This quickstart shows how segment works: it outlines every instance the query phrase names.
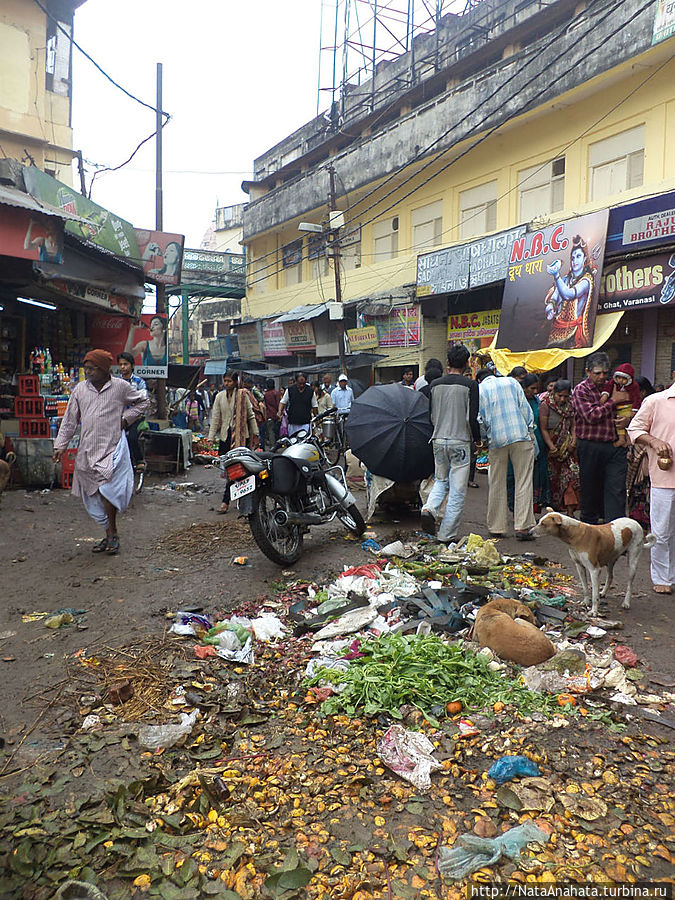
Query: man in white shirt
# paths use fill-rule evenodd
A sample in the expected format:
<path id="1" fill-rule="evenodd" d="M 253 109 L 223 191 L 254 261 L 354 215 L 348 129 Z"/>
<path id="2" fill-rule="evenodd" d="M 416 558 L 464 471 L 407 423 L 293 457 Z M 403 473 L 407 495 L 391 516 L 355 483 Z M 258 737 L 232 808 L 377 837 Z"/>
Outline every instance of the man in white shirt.
<path id="1" fill-rule="evenodd" d="M 331 399 L 333 404 L 339 413 L 349 413 L 354 398 L 353 391 L 348 385 L 348 377 L 343 372 L 338 379 L 338 386 L 331 393 Z"/>

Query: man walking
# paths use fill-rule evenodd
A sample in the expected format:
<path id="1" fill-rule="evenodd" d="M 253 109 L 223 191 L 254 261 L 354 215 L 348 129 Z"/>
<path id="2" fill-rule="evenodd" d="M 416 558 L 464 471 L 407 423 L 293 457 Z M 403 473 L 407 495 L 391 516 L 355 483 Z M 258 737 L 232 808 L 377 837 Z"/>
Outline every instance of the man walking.
<path id="1" fill-rule="evenodd" d="M 80 496 L 89 515 L 106 529 L 106 536 L 91 549 L 96 553 L 118 554 L 120 546 L 116 523 L 117 513 L 125 511 L 129 504 L 133 493 L 133 473 L 127 440 L 123 432 L 131 424 L 141 418 L 149 406 L 147 393 L 137 390 L 123 378 L 111 378 L 112 355 L 104 350 L 92 350 L 87 353 L 83 363 L 85 381 L 78 383 L 73 390 L 55 442 L 53 458 L 58 463 L 79 424 L 81 430 L 72 488 L 73 493 Z"/>
<path id="2" fill-rule="evenodd" d="M 282 397 L 278 413 L 278 420 L 282 419 L 284 411 L 288 409 L 288 433 L 290 437 L 302 430 L 309 432 L 311 419 L 318 409 L 318 402 L 314 390 L 308 386 L 305 374 L 300 372 L 296 374 L 295 383 L 289 386 Z"/>
<path id="3" fill-rule="evenodd" d="M 507 474 L 509 460 L 513 467 L 515 482 L 514 511 L 514 525 L 517 540 L 526 541 L 535 540 L 529 532 L 535 523 L 533 511 L 534 421 L 533 412 L 518 381 L 511 377 L 496 377 L 490 370 L 484 369 L 476 375 L 480 385 L 479 412 L 486 431 L 489 448 L 489 491 L 487 515 L 488 530 L 492 536 L 503 536 L 507 529 L 508 512 L 507 493 Z"/>
<path id="4" fill-rule="evenodd" d="M 349 413 L 354 396 L 352 388 L 348 384 L 348 379 L 345 373 L 339 375 L 338 382 L 338 387 L 334 388 L 330 395 L 332 402 L 338 413 Z"/>
<path id="5" fill-rule="evenodd" d="M 599 520 L 609 522 L 626 514 L 627 448 L 614 446 L 617 436 L 616 426 L 627 428 L 631 417 L 617 418 L 614 403 L 610 400 L 602 401 L 601 390 L 609 374 L 610 364 L 608 356 L 601 351 L 588 356 L 586 363 L 586 379 L 579 383 L 573 391 L 571 400 L 576 420 L 577 453 L 580 472 L 580 508 L 582 521 L 591 524 L 598 524 Z"/>
<path id="6" fill-rule="evenodd" d="M 434 379 L 425 391 L 429 390 L 430 414 L 434 429 L 432 438 L 435 468 L 433 487 L 426 502 L 421 511 L 421 523 L 424 530 L 431 534 L 435 533 L 437 520 L 443 501 L 447 498 L 446 508 L 438 532 L 438 540 L 447 543 L 456 539 L 464 506 L 469 476 L 472 439 L 480 444 L 480 435 L 477 417 L 479 405 L 479 391 L 477 383 L 462 375 L 470 355 L 468 349 L 462 345 L 454 345 L 448 352 L 448 375 Z"/>
<path id="7" fill-rule="evenodd" d="M 650 510 L 651 530 L 657 541 L 651 550 L 651 576 L 654 592 L 660 594 L 671 594 L 675 578 L 675 470 L 673 466 L 673 449 L 675 445 L 675 384 L 665 390 L 646 397 L 627 429 L 631 442 L 647 447 L 651 485 L 650 494 Z"/>
<path id="8" fill-rule="evenodd" d="M 281 392 L 275 388 L 274 379 L 267 379 L 264 397 L 266 417 L 265 428 L 265 448 L 270 449 L 279 438 L 279 432 L 280 426 L 277 419 L 277 415 L 281 398 Z"/>

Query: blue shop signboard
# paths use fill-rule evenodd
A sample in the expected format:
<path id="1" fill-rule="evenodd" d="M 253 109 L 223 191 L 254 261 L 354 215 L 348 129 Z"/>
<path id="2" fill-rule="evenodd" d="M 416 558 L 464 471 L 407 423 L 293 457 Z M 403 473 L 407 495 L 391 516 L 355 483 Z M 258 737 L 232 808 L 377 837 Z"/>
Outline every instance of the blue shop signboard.
<path id="1" fill-rule="evenodd" d="M 675 243 L 675 191 L 637 200 L 639 201 L 610 209 L 606 246 L 606 254 L 623 253 L 649 249 L 655 250 L 662 246 Z"/>

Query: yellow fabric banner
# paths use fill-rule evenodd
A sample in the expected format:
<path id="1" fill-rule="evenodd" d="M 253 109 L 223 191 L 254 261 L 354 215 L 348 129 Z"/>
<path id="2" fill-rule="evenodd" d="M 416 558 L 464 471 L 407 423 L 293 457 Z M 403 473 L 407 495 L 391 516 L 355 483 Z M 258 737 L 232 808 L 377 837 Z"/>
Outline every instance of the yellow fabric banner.
<path id="1" fill-rule="evenodd" d="M 497 369 L 504 376 L 516 366 L 524 366 L 529 372 L 538 373 L 547 372 L 559 365 L 570 357 L 583 358 L 600 349 L 608 340 L 616 328 L 624 312 L 617 312 L 597 315 L 595 325 L 594 338 L 592 347 L 574 350 L 558 349 L 550 349 L 518 352 L 512 353 L 507 349 L 495 349 L 496 335 L 490 347 L 483 352 L 489 353 Z"/>

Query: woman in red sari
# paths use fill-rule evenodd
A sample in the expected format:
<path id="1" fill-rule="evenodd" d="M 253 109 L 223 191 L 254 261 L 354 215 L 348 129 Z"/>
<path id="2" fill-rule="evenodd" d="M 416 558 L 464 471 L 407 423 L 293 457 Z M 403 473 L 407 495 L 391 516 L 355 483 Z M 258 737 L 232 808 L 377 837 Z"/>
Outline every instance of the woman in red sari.
<path id="1" fill-rule="evenodd" d="M 552 507 L 558 511 L 564 511 L 571 517 L 579 506 L 579 468 L 576 456 L 576 442 L 574 412 L 570 402 L 571 384 L 568 380 L 561 379 L 556 382 L 552 392 L 541 400 L 539 414 L 540 431 L 548 449 L 547 457 L 550 486 L 550 498 Z"/>

